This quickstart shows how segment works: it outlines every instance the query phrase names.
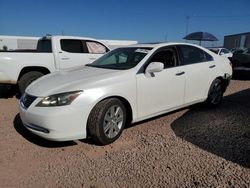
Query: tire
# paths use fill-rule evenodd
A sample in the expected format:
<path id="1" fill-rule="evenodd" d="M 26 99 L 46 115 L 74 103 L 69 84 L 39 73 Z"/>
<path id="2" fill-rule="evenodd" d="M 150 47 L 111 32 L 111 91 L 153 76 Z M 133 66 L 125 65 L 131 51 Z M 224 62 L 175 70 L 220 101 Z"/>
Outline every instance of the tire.
<path id="1" fill-rule="evenodd" d="M 21 94 L 24 94 L 25 90 L 28 86 L 29 85 L 35 80 L 44 75 L 43 73 L 36 71 L 33 71 L 26 73 L 23 75 L 22 76 L 19 80 L 18 83 L 19 90 Z"/>
<path id="2" fill-rule="evenodd" d="M 223 88 L 222 81 L 219 79 L 215 79 L 212 83 L 209 90 L 207 101 L 206 101 L 208 105 L 213 107 L 217 106 L 222 103 L 223 97 Z"/>
<path id="3" fill-rule="evenodd" d="M 101 145 L 106 145 L 111 143 L 118 139 L 122 133 L 123 130 L 126 123 L 127 114 L 126 111 L 124 104 L 119 100 L 115 98 L 111 98 L 100 102 L 93 108 L 89 116 L 87 124 L 88 132 L 95 143 Z"/>

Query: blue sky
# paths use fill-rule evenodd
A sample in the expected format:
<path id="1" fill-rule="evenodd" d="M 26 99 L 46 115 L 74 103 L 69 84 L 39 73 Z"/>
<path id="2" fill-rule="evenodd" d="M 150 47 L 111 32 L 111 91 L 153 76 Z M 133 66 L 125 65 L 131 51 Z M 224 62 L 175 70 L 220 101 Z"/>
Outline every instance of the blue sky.
<path id="1" fill-rule="evenodd" d="M 114 0 L 93 0 L 89 1 L 79 0 L 58 1 L 38 0 L 0 0 L 0 35 L 42 36 L 46 34 L 61 34 L 63 30 L 65 35 L 87 36 L 96 38 L 111 39 L 120 39 L 137 40 L 141 42 L 163 41 L 167 38 L 168 41 L 183 41 L 182 39 L 186 33 L 187 16 L 190 16 L 189 24 L 188 28 L 189 32 L 200 31 L 206 31 L 214 34 L 220 41 L 216 44 L 222 44 L 224 35 L 250 31 L 250 0 L 211 0 L 207 1 L 203 0 L 174 1 L 162 0 L 126 0 L 122 1 Z"/>

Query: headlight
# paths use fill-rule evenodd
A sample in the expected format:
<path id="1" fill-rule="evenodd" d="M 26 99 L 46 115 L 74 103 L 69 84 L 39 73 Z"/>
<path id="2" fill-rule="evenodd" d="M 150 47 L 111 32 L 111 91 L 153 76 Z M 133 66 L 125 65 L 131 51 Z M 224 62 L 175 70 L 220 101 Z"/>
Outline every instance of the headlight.
<path id="1" fill-rule="evenodd" d="M 41 100 L 36 106 L 41 107 L 45 107 L 58 106 L 62 106 L 71 104 L 83 91 L 72 91 L 74 92 L 69 92 L 57 94 L 46 97 Z"/>

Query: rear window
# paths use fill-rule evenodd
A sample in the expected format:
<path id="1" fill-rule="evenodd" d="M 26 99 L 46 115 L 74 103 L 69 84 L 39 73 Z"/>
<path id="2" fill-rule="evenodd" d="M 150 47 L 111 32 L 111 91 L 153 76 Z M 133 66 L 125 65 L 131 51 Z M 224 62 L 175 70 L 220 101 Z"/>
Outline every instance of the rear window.
<path id="1" fill-rule="evenodd" d="M 217 49 L 208 49 L 211 51 L 217 54 L 218 54 L 219 50 Z"/>
<path id="2" fill-rule="evenodd" d="M 50 53 L 52 52 L 52 48 L 51 41 L 50 39 L 41 39 L 43 40 L 39 40 L 37 44 L 37 52 L 46 53 Z"/>

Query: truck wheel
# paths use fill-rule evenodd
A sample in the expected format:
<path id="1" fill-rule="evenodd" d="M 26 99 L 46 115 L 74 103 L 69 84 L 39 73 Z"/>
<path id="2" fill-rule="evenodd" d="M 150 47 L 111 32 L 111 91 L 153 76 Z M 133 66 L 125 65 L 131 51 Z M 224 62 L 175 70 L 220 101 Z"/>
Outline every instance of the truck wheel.
<path id="1" fill-rule="evenodd" d="M 211 85 L 210 88 L 207 100 L 208 105 L 214 107 L 212 106 L 216 106 L 218 105 L 222 102 L 223 96 L 223 88 L 222 81 L 219 79 L 215 79 Z"/>
<path id="2" fill-rule="evenodd" d="M 112 98 L 105 100 L 98 103 L 92 110 L 89 116 L 87 125 L 88 127 L 88 133 L 89 131 L 91 137 L 95 143 L 102 145 L 110 144 L 111 143 L 118 139 L 122 132 L 124 128 L 126 121 L 126 110 L 124 104 L 119 100 L 115 98 Z"/>
<path id="3" fill-rule="evenodd" d="M 32 71 L 27 73 L 26 73 L 23 75 L 21 77 L 18 82 L 19 90 L 21 94 L 24 94 L 25 90 L 29 84 L 30 84 L 35 80 L 44 75 L 43 73 L 36 71 Z"/>

